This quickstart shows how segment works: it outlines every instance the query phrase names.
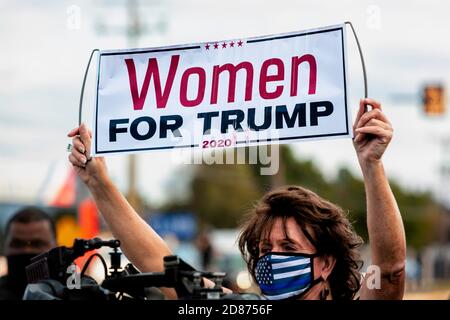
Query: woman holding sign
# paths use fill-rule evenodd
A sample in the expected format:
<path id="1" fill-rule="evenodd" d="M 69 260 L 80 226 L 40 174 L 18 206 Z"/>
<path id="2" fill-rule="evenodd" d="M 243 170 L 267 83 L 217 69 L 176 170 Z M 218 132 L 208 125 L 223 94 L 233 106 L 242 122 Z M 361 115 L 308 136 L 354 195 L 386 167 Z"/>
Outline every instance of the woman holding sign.
<path id="1" fill-rule="evenodd" d="M 371 250 L 372 267 L 365 277 L 361 274 L 357 248 L 362 242 L 354 232 L 350 223 L 341 208 L 323 199 L 314 193 L 301 187 L 284 187 L 266 194 L 259 202 L 243 224 L 239 244 L 250 273 L 258 284 L 263 295 L 270 299 L 300 298 L 305 299 L 353 299 L 357 297 L 361 299 L 402 299 L 404 290 L 406 250 L 405 234 L 400 213 L 383 168 L 382 157 L 392 137 L 393 130 L 379 103 L 369 98 L 360 101 L 360 107 L 354 126 L 354 144 L 364 178 L 367 203 L 367 224 Z M 172 254 L 167 245 L 158 235 L 134 210 L 108 177 L 104 157 L 90 158 L 91 136 L 84 124 L 73 130 L 68 135 L 73 138 L 73 147 L 69 159 L 80 177 L 90 190 L 100 211 L 109 225 L 115 237 L 121 240 L 122 249 L 131 262 L 143 272 L 163 271 L 163 257 Z M 163 288 L 163 292 L 170 298 L 177 298 L 174 289 Z M 373 110 L 364 113 L 364 105 L 371 105 Z"/>

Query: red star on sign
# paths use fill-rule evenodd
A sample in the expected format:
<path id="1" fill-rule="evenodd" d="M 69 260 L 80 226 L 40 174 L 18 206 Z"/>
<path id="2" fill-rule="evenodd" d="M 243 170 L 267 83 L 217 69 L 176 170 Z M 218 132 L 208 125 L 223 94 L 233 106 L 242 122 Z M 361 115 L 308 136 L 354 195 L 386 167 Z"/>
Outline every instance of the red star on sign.
<path id="1" fill-rule="evenodd" d="M 214 49 L 218 49 L 218 43 L 215 43 L 214 45 Z"/>
<path id="2" fill-rule="evenodd" d="M 223 43 L 222 46 L 222 48 L 226 48 L 227 44 L 225 43 Z"/>
<path id="3" fill-rule="evenodd" d="M 207 44 L 205 46 L 206 50 L 209 50 L 210 46 L 211 45 Z"/>
<path id="4" fill-rule="evenodd" d="M 243 47 L 242 46 L 243 43 L 240 39 L 237 43 L 239 47 Z"/>
<path id="5" fill-rule="evenodd" d="M 231 41 L 229 45 L 231 46 L 229 47 L 234 47 L 234 43 L 235 44 L 232 40 L 232 43 Z"/>

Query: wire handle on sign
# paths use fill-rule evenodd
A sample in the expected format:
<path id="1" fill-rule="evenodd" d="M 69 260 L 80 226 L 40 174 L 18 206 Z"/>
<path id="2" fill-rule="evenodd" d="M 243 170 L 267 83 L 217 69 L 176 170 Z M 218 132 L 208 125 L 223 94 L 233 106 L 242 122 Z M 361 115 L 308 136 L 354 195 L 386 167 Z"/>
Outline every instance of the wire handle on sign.
<path id="1" fill-rule="evenodd" d="M 93 56 L 96 51 L 99 51 L 99 49 L 94 49 L 91 53 L 87 66 L 85 72 L 81 90 L 79 104 L 79 109 L 78 126 L 82 125 L 81 124 L 82 114 L 82 107 L 84 94 L 85 86 L 89 69 Z"/>
<path id="2" fill-rule="evenodd" d="M 360 43 L 355 30 L 351 22 L 347 21 L 344 23 L 350 25 L 351 28 L 354 36 L 355 37 L 359 52 L 360 55 L 363 72 L 364 84 L 364 97 L 367 98 L 368 98 L 368 92 L 367 77 L 365 64 L 363 54 Z M 367 105 L 365 107 L 365 112 L 368 112 Z"/>

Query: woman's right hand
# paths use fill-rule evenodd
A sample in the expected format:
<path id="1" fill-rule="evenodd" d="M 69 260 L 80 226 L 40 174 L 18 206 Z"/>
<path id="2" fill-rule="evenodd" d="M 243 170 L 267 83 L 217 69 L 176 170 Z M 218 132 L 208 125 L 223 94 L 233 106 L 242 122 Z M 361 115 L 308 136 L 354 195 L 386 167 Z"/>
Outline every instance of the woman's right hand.
<path id="1" fill-rule="evenodd" d="M 75 128 L 68 133 L 68 137 L 72 137 L 72 149 L 69 155 L 69 159 L 77 173 L 84 183 L 89 186 L 96 182 L 101 182 L 105 179 L 107 179 L 107 170 L 105 161 L 103 157 L 91 157 L 90 153 L 91 149 L 92 134 L 83 122 L 79 127 Z"/>

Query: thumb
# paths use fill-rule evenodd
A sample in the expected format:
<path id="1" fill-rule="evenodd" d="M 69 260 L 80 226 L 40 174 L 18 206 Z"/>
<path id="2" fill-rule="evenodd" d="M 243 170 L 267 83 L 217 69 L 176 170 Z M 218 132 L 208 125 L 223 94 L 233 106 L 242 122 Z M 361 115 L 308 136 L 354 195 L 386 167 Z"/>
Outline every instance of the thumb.
<path id="1" fill-rule="evenodd" d="M 77 127 L 73 129 L 66 135 L 69 137 L 73 137 L 79 134 L 79 127 Z"/>

